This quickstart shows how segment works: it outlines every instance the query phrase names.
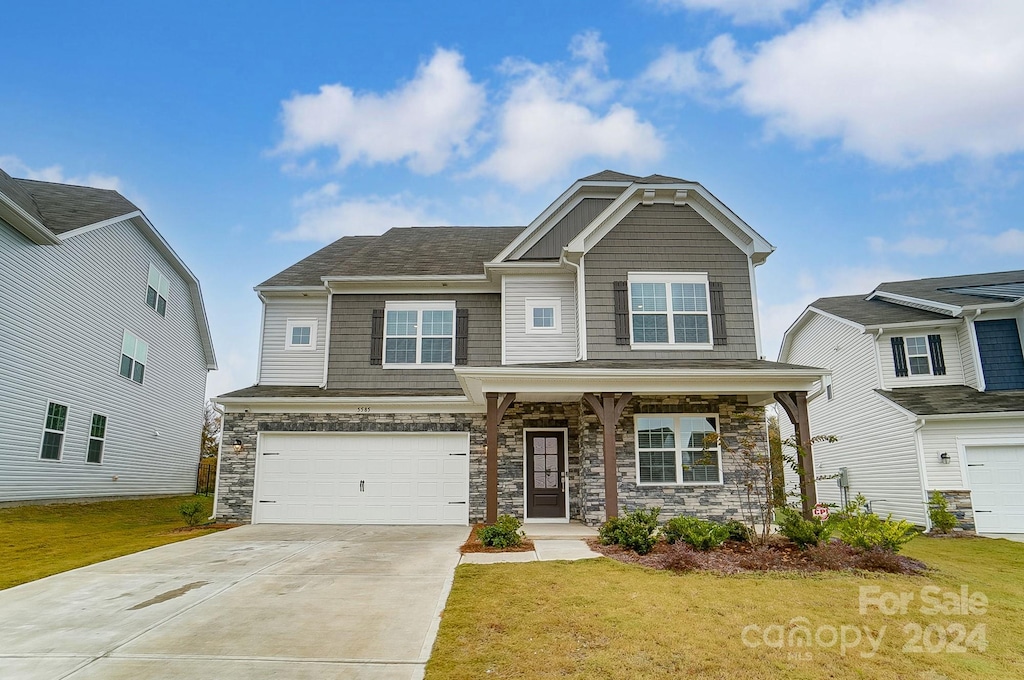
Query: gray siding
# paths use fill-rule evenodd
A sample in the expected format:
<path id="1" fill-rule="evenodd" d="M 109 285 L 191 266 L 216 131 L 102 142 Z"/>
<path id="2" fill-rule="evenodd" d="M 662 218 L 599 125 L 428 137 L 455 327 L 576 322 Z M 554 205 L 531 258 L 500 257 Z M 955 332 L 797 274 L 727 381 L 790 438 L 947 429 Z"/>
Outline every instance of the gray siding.
<path id="1" fill-rule="evenodd" d="M 141 494 L 190 493 L 194 488 L 206 377 L 206 364 L 194 311 L 186 284 L 133 225 L 125 221 L 73 237 L 60 245 L 38 247 L 0 221 L 0 261 L 4 262 L 0 285 L 0 345 L 5 349 L 0 371 L 0 501 Z M 69 407 L 62 459 L 58 462 L 38 459 L 48 399 Z M 118 373 L 123 330 L 128 329 L 149 343 L 149 356 L 143 385 L 122 378 Z M 155 263 L 170 281 L 166 317 L 162 317 L 145 304 L 149 263 Z M 108 416 L 103 463 L 85 463 L 92 413 Z"/>
<path id="2" fill-rule="evenodd" d="M 588 359 L 652 358 L 657 359 L 702 358 L 757 359 L 749 269 L 747 255 L 690 207 L 658 204 L 651 206 L 637 206 L 584 256 Z M 627 280 L 628 272 L 707 272 L 710 280 L 723 282 L 728 343 L 706 351 L 645 351 L 615 344 L 613 281 Z"/>
<path id="3" fill-rule="evenodd" d="M 452 369 L 393 369 L 370 365 L 371 322 L 372 310 L 384 308 L 386 302 L 455 300 L 457 307 L 468 309 L 468 364 L 476 366 L 498 366 L 501 360 L 500 294 L 411 295 L 352 294 L 333 296 L 331 337 L 328 373 L 328 388 L 372 389 L 376 388 L 459 389 L 459 384 Z"/>
<path id="4" fill-rule="evenodd" d="M 575 277 L 571 276 L 554 277 L 548 276 L 505 276 L 505 364 L 571 361 L 576 360 L 577 352 Z M 526 299 L 553 298 L 560 301 L 560 333 L 527 333 Z"/>
<path id="5" fill-rule="evenodd" d="M 318 386 L 323 383 L 324 356 L 327 322 L 327 297 L 268 297 L 265 306 L 259 383 L 265 385 Z M 315 319 L 317 328 L 315 350 L 286 349 L 287 333 L 287 323 L 289 319 Z"/>
<path id="6" fill-rule="evenodd" d="M 583 200 L 567 214 L 556 224 L 533 246 L 519 259 L 556 259 L 560 257 L 562 248 L 566 245 L 597 217 L 600 213 L 612 203 L 613 199 L 588 198 Z"/>

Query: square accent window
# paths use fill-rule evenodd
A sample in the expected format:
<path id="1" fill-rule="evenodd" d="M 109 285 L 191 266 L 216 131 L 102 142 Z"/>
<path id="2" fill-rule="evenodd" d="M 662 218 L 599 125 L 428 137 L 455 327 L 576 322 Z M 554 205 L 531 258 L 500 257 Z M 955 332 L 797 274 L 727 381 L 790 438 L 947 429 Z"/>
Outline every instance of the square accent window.
<path id="1" fill-rule="evenodd" d="M 147 296 L 146 300 L 147 304 L 162 316 L 166 315 L 166 308 L 169 285 L 168 280 L 155 265 L 151 264 L 149 272 L 148 281 Z"/>
<path id="2" fill-rule="evenodd" d="M 630 274 L 629 287 L 632 345 L 648 348 L 659 345 L 667 349 L 712 348 L 709 288 L 706 274 Z"/>
<path id="3" fill-rule="evenodd" d="M 526 333 L 561 333 L 561 300 L 556 298 L 525 299 L 526 323 Z"/>
<path id="4" fill-rule="evenodd" d="M 99 414 L 93 414 L 92 418 L 86 459 L 88 463 L 101 463 L 102 459 L 105 440 L 105 434 L 107 422 L 107 417 Z"/>
<path id="5" fill-rule="evenodd" d="M 926 336 L 906 337 L 907 359 L 910 375 L 929 375 L 932 373 L 927 340 Z"/>
<path id="6" fill-rule="evenodd" d="M 721 484 L 721 452 L 716 436 L 718 424 L 717 417 L 704 415 L 658 415 L 658 416 L 636 416 L 637 478 L 639 484 Z"/>
<path id="7" fill-rule="evenodd" d="M 424 366 L 437 367 L 454 366 L 455 322 L 455 302 L 434 302 L 430 303 L 387 303 L 385 309 L 383 366 Z"/>
<path id="8" fill-rule="evenodd" d="M 123 337 L 120 367 L 119 371 L 120 375 L 141 384 L 144 380 L 145 371 L 148 360 L 148 343 L 126 330 Z"/>
<path id="9" fill-rule="evenodd" d="M 61 458 L 66 428 L 68 409 L 67 405 L 49 402 L 45 419 L 43 437 L 41 445 L 40 458 L 46 460 L 60 460 Z"/>
<path id="10" fill-rule="evenodd" d="M 316 350 L 317 342 L 318 323 L 316 319 L 288 319 L 286 323 L 286 337 L 285 348 L 289 350 Z"/>

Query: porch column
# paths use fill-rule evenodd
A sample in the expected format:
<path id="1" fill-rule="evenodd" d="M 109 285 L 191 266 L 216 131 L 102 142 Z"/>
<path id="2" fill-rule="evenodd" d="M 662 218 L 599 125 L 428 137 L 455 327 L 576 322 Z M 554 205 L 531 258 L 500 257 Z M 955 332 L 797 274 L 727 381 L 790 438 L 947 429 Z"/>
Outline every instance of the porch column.
<path id="1" fill-rule="evenodd" d="M 618 516 L 616 436 L 616 427 L 622 413 L 632 397 L 632 393 L 622 393 L 617 399 L 614 393 L 606 392 L 599 396 L 595 394 L 583 394 L 583 399 L 595 413 L 603 428 L 603 449 L 606 514 L 606 520 Z"/>
<path id="2" fill-rule="evenodd" d="M 485 394 L 487 403 L 486 468 L 486 523 L 491 524 L 497 521 L 498 499 L 498 426 L 506 411 L 515 399 L 515 393 L 502 394 L 490 392 Z"/>
<path id="3" fill-rule="evenodd" d="M 796 439 L 799 446 L 798 455 L 800 486 L 802 498 L 802 510 L 805 518 L 812 519 L 812 511 L 817 502 L 809 418 L 807 406 L 807 392 L 802 390 L 797 392 L 778 392 L 774 394 L 776 401 L 783 407 L 795 429 Z"/>

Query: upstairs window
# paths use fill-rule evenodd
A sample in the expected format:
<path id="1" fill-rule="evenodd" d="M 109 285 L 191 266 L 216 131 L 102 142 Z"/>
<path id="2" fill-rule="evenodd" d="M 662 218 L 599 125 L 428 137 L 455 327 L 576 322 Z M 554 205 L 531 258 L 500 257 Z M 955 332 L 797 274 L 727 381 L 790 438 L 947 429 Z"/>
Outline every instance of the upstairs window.
<path id="1" fill-rule="evenodd" d="M 940 334 L 934 334 L 925 336 L 895 337 L 890 338 L 894 370 L 896 377 L 903 377 L 925 375 L 946 375 L 946 370 Z"/>
<path id="2" fill-rule="evenodd" d="M 435 367 L 454 366 L 455 322 L 455 302 L 436 302 L 432 303 L 388 303 L 385 308 L 384 323 L 383 366 L 428 366 Z"/>
<path id="3" fill-rule="evenodd" d="M 924 336 L 906 337 L 906 348 L 910 375 L 927 375 L 931 373 L 931 369 L 930 364 L 926 338 Z"/>
<path id="4" fill-rule="evenodd" d="M 49 401 L 44 425 L 44 432 L 41 447 L 40 458 L 46 460 L 61 460 L 67 418 L 68 406 Z"/>
<path id="5" fill-rule="evenodd" d="M 123 335 L 122 352 L 119 372 L 122 377 L 128 378 L 138 383 L 143 383 L 146 365 L 148 360 L 148 343 L 126 330 Z"/>
<path id="6" fill-rule="evenodd" d="M 162 316 L 166 314 L 166 308 L 169 285 L 167 278 L 157 269 L 155 265 L 151 264 L 149 272 L 147 295 L 147 304 Z"/>
<path id="7" fill-rule="evenodd" d="M 634 274 L 629 276 L 629 303 L 632 345 L 647 347 L 662 346 L 668 348 L 712 348 L 711 317 L 708 280 L 706 274 Z"/>
<path id="8" fill-rule="evenodd" d="M 107 422 L 106 416 L 98 414 L 93 414 L 92 419 L 86 459 L 88 463 L 101 463 L 105 441 L 105 433 Z"/>
<path id="9" fill-rule="evenodd" d="M 286 325 L 286 349 L 295 350 L 315 350 L 317 342 L 317 328 L 318 324 L 316 319 L 288 319 Z"/>
<path id="10" fill-rule="evenodd" d="M 561 317 L 560 298 L 545 298 L 543 299 L 525 299 L 526 315 L 526 330 L 530 333 L 561 333 Z"/>

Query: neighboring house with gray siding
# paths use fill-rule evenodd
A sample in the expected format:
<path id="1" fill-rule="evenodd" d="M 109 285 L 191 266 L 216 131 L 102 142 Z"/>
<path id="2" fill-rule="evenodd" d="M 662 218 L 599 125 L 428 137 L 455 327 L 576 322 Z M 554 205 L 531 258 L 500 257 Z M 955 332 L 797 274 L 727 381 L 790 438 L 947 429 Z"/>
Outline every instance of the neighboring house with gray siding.
<path id="1" fill-rule="evenodd" d="M 1024 533 L 1024 358 L 1021 331 L 1024 326 L 1024 270 L 883 283 L 869 294 L 819 299 L 809 306 L 786 333 L 778 360 L 812 364 L 829 369 L 831 375 L 813 395 L 808 409 L 815 433 L 838 436 L 839 441 L 815 450 L 816 474 L 831 476 L 846 468 L 847 488 L 831 479 L 818 483 L 818 497 L 835 504 L 862 492 L 875 510 L 928 525 L 927 498 L 935 491 L 942 492 L 961 519 L 961 527 L 985 533 Z"/>
<path id="2" fill-rule="evenodd" d="M 133 495 L 191 493 L 195 487 L 207 372 L 217 368 L 198 281 L 138 208 L 115 191 L 10 178 L 0 169 L 0 328 L 0 487 L 0 502 Z"/>
<path id="3" fill-rule="evenodd" d="M 526 227 L 397 227 L 380 236 L 342 238 L 255 287 L 264 307 L 258 384 L 218 397 L 226 410 L 216 511 L 220 518 L 251 522 L 428 524 L 491 521 L 502 512 L 534 522 L 599 522 L 630 509 L 660 505 L 668 515 L 690 514 L 723 520 L 739 516 L 742 502 L 733 452 L 743 441 L 765 442 L 764 406 L 780 394 L 803 397 L 823 375 L 819 369 L 761 359 L 754 272 L 774 248 L 698 183 L 656 175 L 639 177 L 607 171 L 577 181 Z M 709 433 L 719 434 L 722 445 L 705 446 Z"/>

